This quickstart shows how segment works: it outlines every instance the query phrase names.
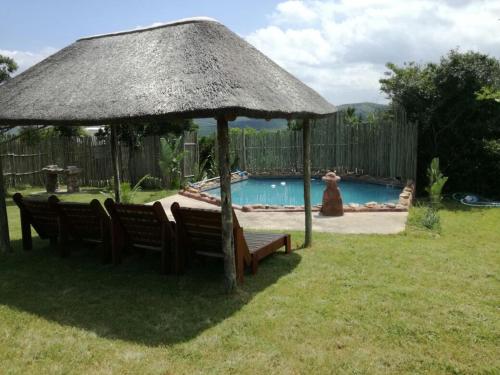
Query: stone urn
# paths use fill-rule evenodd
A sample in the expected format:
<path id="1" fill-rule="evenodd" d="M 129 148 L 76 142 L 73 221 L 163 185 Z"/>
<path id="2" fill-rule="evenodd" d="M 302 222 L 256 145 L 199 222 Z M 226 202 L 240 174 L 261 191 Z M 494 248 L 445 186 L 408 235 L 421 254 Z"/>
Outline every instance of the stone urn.
<path id="1" fill-rule="evenodd" d="M 343 216 L 344 212 L 343 208 L 343 204 L 341 194 L 339 189 L 337 183 L 341 178 L 334 172 L 329 172 L 321 179 L 326 182 L 326 189 L 324 190 L 323 197 L 322 201 L 321 214 L 325 216 Z"/>
<path id="2" fill-rule="evenodd" d="M 67 192 L 70 193 L 76 193 L 80 191 L 79 179 L 82 169 L 75 166 L 67 166 L 66 171 L 65 169 L 67 188 Z"/>
<path id="3" fill-rule="evenodd" d="M 46 176 L 46 189 L 47 193 L 55 193 L 58 189 L 58 174 L 62 174 L 64 170 L 56 165 L 48 165 L 42 169 Z"/>

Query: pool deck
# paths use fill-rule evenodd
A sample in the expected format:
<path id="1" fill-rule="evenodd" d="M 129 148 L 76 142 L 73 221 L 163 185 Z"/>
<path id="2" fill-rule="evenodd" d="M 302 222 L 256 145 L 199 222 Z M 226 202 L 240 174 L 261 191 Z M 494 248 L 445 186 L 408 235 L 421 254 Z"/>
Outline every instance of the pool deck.
<path id="1" fill-rule="evenodd" d="M 347 213 L 341 217 L 328 217 L 320 216 L 317 212 L 313 212 L 313 230 L 319 232 L 354 234 L 394 234 L 404 231 L 408 214 L 407 212 L 369 212 Z M 304 231 L 304 212 L 248 212 L 236 211 L 237 216 L 241 226 L 248 229 L 265 230 L 279 230 Z M 170 211 L 170 207 L 173 202 L 177 202 L 182 206 L 197 208 L 220 209 L 217 206 L 177 194 L 160 200 L 171 221 L 173 217 Z"/>

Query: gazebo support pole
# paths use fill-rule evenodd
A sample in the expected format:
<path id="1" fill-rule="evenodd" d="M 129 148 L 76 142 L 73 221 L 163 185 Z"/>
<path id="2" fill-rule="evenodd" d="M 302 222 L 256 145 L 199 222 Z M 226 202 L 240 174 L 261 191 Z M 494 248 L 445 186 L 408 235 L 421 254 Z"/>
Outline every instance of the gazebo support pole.
<path id="1" fill-rule="evenodd" d="M 0 253 L 10 252 L 11 251 L 9 231 L 8 222 L 7 210 L 6 205 L 6 194 L 4 186 L 3 172 L 2 159 L 0 155 Z"/>
<path id="2" fill-rule="evenodd" d="M 224 255 L 225 283 L 228 292 L 236 290 L 236 275 L 235 256 L 233 242 L 233 221 L 232 210 L 231 187 L 230 155 L 229 152 L 229 136 L 228 121 L 227 117 L 219 117 L 217 120 L 217 136 L 218 146 L 221 200 L 222 236 L 222 248 Z"/>
<path id="3" fill-rule="evenodd" d="M 312 246 L 312 218 L 311 195 L 311 134 L 310 119 L 304 119 L 302 129 L 303 127 L 303 168 L 304 190 L 304 200 L 305 222 L 305 232 L 304 249 Z"/>
<path id="4" fill-rule="evenodd" d="M 120 167 L 118 159 L 119 158 L 118 149 L 117 151 L 118 146 L 116 130 L 116 125 L 110 125 L 110 134 L 111 152 L 113 172 L 113 183 L 115 199 L 116 202 L 119 203 L 121 199 L 120 188 Z"/>

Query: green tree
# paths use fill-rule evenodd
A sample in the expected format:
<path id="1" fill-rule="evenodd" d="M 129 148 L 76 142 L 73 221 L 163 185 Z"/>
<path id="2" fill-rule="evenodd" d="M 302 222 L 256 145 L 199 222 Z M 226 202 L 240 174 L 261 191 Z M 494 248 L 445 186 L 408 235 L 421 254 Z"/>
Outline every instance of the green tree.
<path id="1" fill-rule="evenodd" d="M 288 130 L 297 131 L 302 131 L 302 125 L 303 121 L 300 119 L 288 119 L 287 124 L 287 126 Z"/>
<path id="2" fill-rule="evenodd" d="M 80 137 L 89 135 L 85 132 L 85 129 L 81 126 L 72 126 L 62 125 L 60 126 L 55 126 L 51 129 L 51 133 L 58 136 L 63 137 Z"/>
<path id="3" fill-rule="evenodd" d="M 0 83 L 1 83 L 10 79 L 12 74 L 18 69 L 18 65 L 17 64 L 12 58 L 2 55 L 0 55 Z"/>
<path id="4" fill-rule="evenodd" d="M 358 124 L 363 121 L 362 120 L 361 116 L 358 115 L 355 108 L 350 106 L 344 111 L 345 113 L 345 119 L 348 124 L 354 125 Z"/>
<path id="5" fill-rule="evenodd" d="M 481 89 L 481 90 L 476 93 L 476 96 L 478 100 L 495 100 L 495 101 L 500 103 L 500 89 L 496 89 L 492 87 L 487 86 L 482 88 Z"/>
<path id="6" fill-rule="evenodd" d="M 0 86 L 4 82 L 8 80 L 11 76 L 18 68 L 17 63 L 11 58 L 0 54 Z M 0 140 L 2 140 L 4 136 L 9 130 L 13 128 L 13 126 L 0 125 Z"/>
<path id="7" fill-rule="evenodd" d="M 500 182 L 500 159 L 497 153 L 491 151 L 491 142 L 500 139 L 500 106 L 494 100 L 476 100 L 483 87 L 493 87 L 500 76 L 500 61 L 487 55 L 474 52 L 462 53 L 453 49 L 437 63 L 420 64 L 408 63 L 403 65 L 387 64 L 388 71 L 385 78 L 380 80 L 381 88 L 393 102 L 402 105 L 405 109 L 410 120 L 419 122 L 418 136 L 419 140 L 417 181 L 426 181 L 426 167 L 435 156 L 440 158 L 443 171 L 449 176 L 448 189 L 456 191 L 471 191 L 492 196 L 500 195 L 497 187 Z M 421 190 L 423 184 L 418 184 Z"/>

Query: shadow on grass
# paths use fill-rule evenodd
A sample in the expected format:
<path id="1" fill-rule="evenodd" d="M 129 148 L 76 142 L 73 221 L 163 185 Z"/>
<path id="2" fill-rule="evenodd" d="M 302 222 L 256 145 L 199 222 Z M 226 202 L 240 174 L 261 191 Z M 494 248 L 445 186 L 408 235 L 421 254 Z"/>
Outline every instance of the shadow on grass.
<path id="1" fill-rule="evenodd" d="M 301 260 L 298 254 L 285 255 L 281 252 L 262 262 L 257 275 L 247 275 L 243 287 L 234 295 L 226 295 L 223 288 L 222 263 L 210 263 L 192 269 L 182 276 L 163 276 L 159 274 L 159 262 L 155 254 L 131 255 L 121 266 L 101 265 L 90 248 L 74 251 L 69 258 L 61 259 L 43 242 L 36 240 L 33 252 L 22 252 L 20 241 L 14 241 L 15 254 L 0 255 L 0 304 L 36 315 L 49 321 L 90 331 L 104 338 L 126 340 L 151 346 L 155 346 L 187 341 L 229 317 L 251 301 L 253 297 L 292 271 Z"/>
<path id="2" fill-rule="evenodd" d="M 442 209 L 449 211 L 458 212 L 468 212 L 474 209 L 484 209 L 482 208 L 474 208 L 470 206 L 468 206 L 450 198 L 447 198 L 443 200 L 442 205 Z"/>
<path id="3" fill-rule="evenodd" d="M 441 210 L 459 212 L 468 212 L 472 210 L 481 210 L 485 208 L 481 207 L 473 207 L 465 205 L 460 202 L 448 197 L 446 197 L 442 202 L 439 208 Z M 417 208 L 425 208 L 429 206 L 429 203 L 427 199 L 420 199 L 414 202 L 413 206 Z"/>

